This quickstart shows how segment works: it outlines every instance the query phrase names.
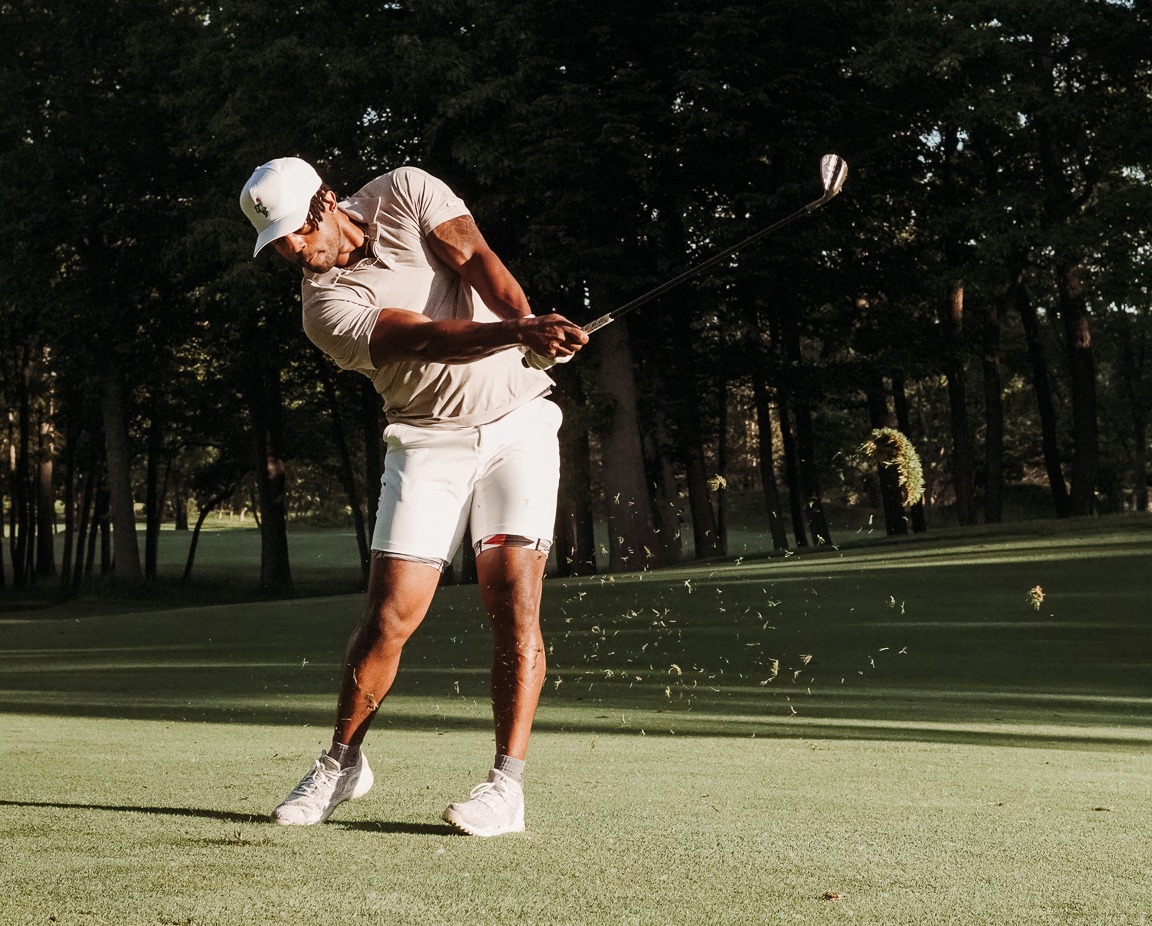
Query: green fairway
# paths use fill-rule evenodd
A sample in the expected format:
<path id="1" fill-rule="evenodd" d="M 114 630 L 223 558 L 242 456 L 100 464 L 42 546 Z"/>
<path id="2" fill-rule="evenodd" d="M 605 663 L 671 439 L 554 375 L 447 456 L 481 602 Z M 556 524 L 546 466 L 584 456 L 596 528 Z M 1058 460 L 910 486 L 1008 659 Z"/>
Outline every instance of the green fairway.
<path id="1" fill-rule="evenodd" d="M 491 757 L 486 626 L 472 587 L 444 588 L 407 652 L 396 689 L 366 744 L 378 786 L 320 828 L 282 828 L 264 821 L 327 741 L 341 651 L 361 605 L 358 595 L 92 615 L 90 604 L 8 615 L 0 621 L 0 742 L 7 758 L 0 776 L 0 924 L 48 924 L 575 923 L 1149 924 L 1152 909 L 1152 523 L 1128 519 L 937 535 L 915 541 L 545 583 L 549 673 L 526 778 L 528 834 L 485 841 L 451 835 L 438 813 L 481 778 Z M 336 560 L 315 537 L 315 558 Z M 224 570 L 224 562 L 208 555 L 203 567 Z"/>

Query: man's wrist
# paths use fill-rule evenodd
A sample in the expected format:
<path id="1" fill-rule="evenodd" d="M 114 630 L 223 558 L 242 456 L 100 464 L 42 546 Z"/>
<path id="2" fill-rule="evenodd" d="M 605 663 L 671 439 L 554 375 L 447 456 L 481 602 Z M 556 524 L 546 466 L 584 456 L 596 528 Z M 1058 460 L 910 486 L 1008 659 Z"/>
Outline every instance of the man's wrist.
<path id="1" fill-rule="evenodd" d="M 525 335 L 527 326 L 524 324 L 525 320 L 534 318 L 535 316 L 531 314 L 527 314 L 511 320 L 516 344 L 525 345 Z"/>

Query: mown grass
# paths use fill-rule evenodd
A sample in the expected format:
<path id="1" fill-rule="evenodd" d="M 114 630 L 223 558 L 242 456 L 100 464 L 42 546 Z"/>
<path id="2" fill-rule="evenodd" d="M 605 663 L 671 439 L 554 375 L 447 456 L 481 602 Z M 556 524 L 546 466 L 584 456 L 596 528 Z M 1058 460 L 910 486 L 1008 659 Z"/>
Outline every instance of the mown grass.
<path id="1" fill-rule="evenodd" d="M 546 582 L 545 600 L 550 670 L 527 776 L 529 834 L 485 842 L 452 836 L 439 821 L 440 809 L 478 780 L 490 758 L 486 621 L 470 587 L 445 588 L 406 656 L 400 679 L 368 742 L 378 788 L 319 828 L 278 828 L 264 820 L 327 739 L 340 654 L 361 602 L 357 595 L 94 614 L 77 603 L 0 621 L 0 847 L 0 923 L 150 924 L 459 923 L 625 923 L 1132 924 L 1152 921 L 1152 529 L 1143 518 L 941 533 L 912 542 L 856 544 L 796 557 L 733 560 L 649 573 Z M 1028 592 L 1039 585 L 1045 598 L 1035 611 Z"/>

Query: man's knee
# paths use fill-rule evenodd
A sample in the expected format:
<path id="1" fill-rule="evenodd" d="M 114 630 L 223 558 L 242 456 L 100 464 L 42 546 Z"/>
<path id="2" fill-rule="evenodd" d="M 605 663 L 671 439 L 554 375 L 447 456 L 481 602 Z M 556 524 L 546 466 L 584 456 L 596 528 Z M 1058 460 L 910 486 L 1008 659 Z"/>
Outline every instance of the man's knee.
<path id="1" fill-rule="evenodd" d="M 432 564 L 396 557 L 374 555 L 370 573 L 367 599 L 359 633 L 378 642 L 402 645 L 415 631 L 423 620 L 439 582 L 439 569 Z"/>
<path id="2" fill-rule="evenodd" d="M 423 615 L 397 607 L 396 602 L 389 600 L 369 602 L 365 609 L 360 626 L 357 632 L 363 640 L 370 640 L 373 645 L 393 647 L 403 646 L 420 625 Z"/>

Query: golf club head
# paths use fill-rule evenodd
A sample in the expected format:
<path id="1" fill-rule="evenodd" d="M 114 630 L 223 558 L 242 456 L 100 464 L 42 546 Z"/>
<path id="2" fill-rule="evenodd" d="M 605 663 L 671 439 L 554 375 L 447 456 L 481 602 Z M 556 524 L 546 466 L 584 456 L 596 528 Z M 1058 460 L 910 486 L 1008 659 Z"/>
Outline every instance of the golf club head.
<path id="1" fill-rule="evenodd" d="M 834 154 L 828 154 L 821 159 L 821 177 L 824 189 L 824 200 L 826 201 L 839 193 L 847 176 L 848 165 L 844 159 Z"/>

